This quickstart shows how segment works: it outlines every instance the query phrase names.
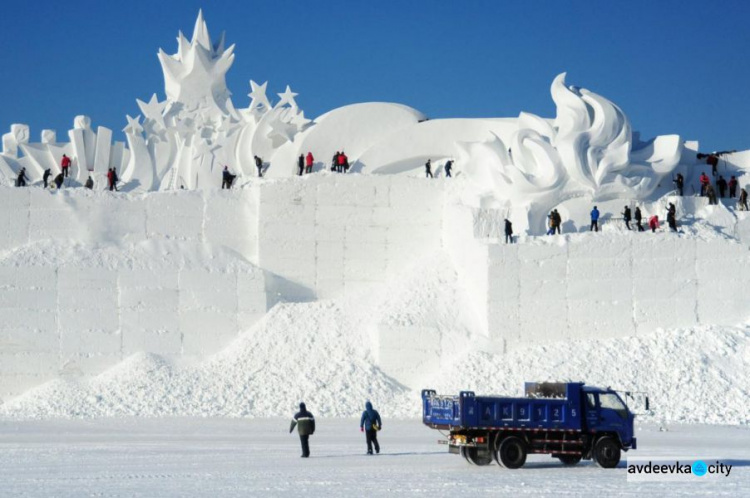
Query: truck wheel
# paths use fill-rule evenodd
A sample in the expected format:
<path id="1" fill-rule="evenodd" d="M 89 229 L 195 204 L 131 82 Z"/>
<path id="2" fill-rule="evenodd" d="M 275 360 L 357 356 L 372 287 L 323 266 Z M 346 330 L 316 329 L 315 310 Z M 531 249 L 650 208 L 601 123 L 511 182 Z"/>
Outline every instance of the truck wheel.
<path id="1" fill-rule="evenodd" d="M 501 441 L 495 453 L 496 460 L 500 466 L 510 469 L 516 469 L 521 467 L 525 464 L 527 453 L 525 444 L 523 440 L 515 436 L 510 436 Z"/>
<path id="2" fill-rule="evenodd" d="M 467 461 L 471 464 L 479 466 L 484 466 L 489 465 L 492 461 L 492 457 L 491 453 L 487 452 L 479 452 L 478 448 L 468 447 L 462 447 L 462 453 Z"/>
<path id="3" fill-rule="evenodd" d="M 463 446 L 461 447 L 460 448 L 460 454 L 470 465 L 474 465 L 473 461 L 469 458 L 468 451 L 469 448 Z"/>
<path id="4" fill-rule="evenodd" d="M 593 460 L 599 467 L 606 468 L 613 468 L 617 466 L 620 461 L 621 455 L 620 447 L 616 440 L 611 437 L 603 437 L 595 443 L 593 451 Z"/>
<path id="5" fill-rule="evenodd" d="M 558 454 L 560 455 L 554 455 L 565 465 L 570 466 L 578 464 L 582 459 L 581 455 Z"/>

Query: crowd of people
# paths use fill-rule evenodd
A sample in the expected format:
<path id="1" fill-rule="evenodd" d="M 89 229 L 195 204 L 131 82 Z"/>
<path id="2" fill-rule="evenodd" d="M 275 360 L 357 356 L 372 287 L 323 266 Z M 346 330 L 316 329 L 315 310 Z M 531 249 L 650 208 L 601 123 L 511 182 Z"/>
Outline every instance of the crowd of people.
<path id="1" fill-rule="evenodd" d="M 376 435 L 382 428 L 382 422 L 380 414 L 373 407 L 371 401 L 365 402 L 365 408 L 360 418 L 360 431 L 364 433 L 367 449 L 367 455 L 380 454 L 380 445 Z M 299 410 L 293 417 L 290 426 L 289 433 L 292 433 L 296 426 L 300 441 L 302 451 L 301 458 L 309 458 L 310 454 L 309 437 L 315 433 L 316 426 L 314 415 L 307 408 L 304 402 L 299 403 Z"/>
<path id="2" fill-rule="evenodd" d="M 53 186 L 57 189 L 62 189 L 66 178 L 70 178 L 70 170 L 72 163 L 72 159 L 63 153 L 60 164 L 60 172 L 50 181 L 52 174 L 51 168 L 45 169 L 42 175 L 43 189 Z M 106 176 L 108 189 L 111 191 L 117 191 L 117 185 L 119 178 L 115 168 L 108 168 Z M 24 187 L 28 185 L 29 180 L 26 174 L 26 168 L 22 167 L 17 174 L 15 185 L 17 187 Z M 84 183 L 84 187 L 90 190 L 94 188 L 94 179 L 90 174 Z"/>

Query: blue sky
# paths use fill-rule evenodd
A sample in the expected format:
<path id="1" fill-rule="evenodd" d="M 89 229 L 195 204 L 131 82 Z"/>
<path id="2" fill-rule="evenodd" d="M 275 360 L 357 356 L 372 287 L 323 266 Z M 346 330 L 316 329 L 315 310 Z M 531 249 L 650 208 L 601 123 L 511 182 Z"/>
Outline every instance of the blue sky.
<path id="1" fill-rule="evenodd" d="M 174 54 L 178 29 L 190 36 L 198 10 L 202 7 L 213 38 L 226 30 L 228 44 L 236 43 L 236 60 L 226 79 L 236 107 L 248 105 L 249 80 L 269 81 L 269 92 L 282 92 L 287 83 L 300 94 L 297 100 L 309 118 L 354 102 L 389 101 L 410 105 L 431 117 L 509 117 L 525 111 L 552 118 L 555 111 L 548 89 L 557 73 L 568 71 L 568 83 L 589 88 L 618 104 L 645 137 L 673 133 L 701 141 L 702 149 L 750 149 L 750 1 L 471 1 L 290 1 L 286 0 L 224 1 L 164 0 L 152 3 L 144 1 L 33 1 L 4 3 L 0 20 L 0 46 L 3 70 L 0 80 L 0 133 L 16 122 L 30 124 L 32 140 L 37 141 L 42 128 L 55 128 L 63 139 L 77 113 L 91 116 L 94 125 L 111 127 L 121 139 L 126 114 L 139 114 L 135 99 L 147 100 L 154 93 L 165 99 L 162 75 L 156 54 L 159 48 Z"/>

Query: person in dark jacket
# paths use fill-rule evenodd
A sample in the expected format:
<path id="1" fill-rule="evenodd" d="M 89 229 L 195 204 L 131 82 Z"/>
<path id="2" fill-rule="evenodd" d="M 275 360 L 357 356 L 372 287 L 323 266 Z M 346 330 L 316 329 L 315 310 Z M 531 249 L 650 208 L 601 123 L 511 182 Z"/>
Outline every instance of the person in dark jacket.
<path id="1" fill-rule="evenodd" d="M 444 167 L 446 175 L 446 177 L 452 177 L 451 173 L 453 162 L 452 160 L 448 160 Z"/>
<path id="2" fill-rule="evenodd" d="M 631 219 L 631 211 L 629 206 L 625 206 L 623 214 L 623 218 L 625 222 L 626 226 L 628 230 L 631 230 L 630 223 Z"/>
<path id="3" fill-rule="evenodd" d="M 91 176 L 90 175 L 85 183 L 84 187 L 91 190 L 92 189 L 93 189 L 94 184 L 93 180 Z"/>
<path id="4" fill-rule="evenodd" d="M 304 172 L 304 155 L 300 154 L 298 158 L 298 176 L 302 176 Z"/>
<path id="5" fill-rule="evenodd" d="M 338 172 L 338 163 L 340 152 L 338 151 L 333 155 L 332 160 L 331 171 L 334 172 Z"/>
<path id="6" fill-rule="evenodd" d="M 225 165 L 224 169 L 222 173 L 222 189 L 231 189 L 233 182 L 236 177 L 236 175 L 231 174 L 228 169 L 228 166 Z"/>
<path id="7" fill-rule="evenodd" d="M 16 182 L 16 186 L 18 187 L 22 187 L 26 186 L 27 182 L 27 178 L 25 174 L 25 168 L 22 167 L 19 171 L 18 174 Z"/>
<path id="8" fill-rule="evenodd" d="M 738 203 L 739 207 L 739 210 L 743 211 L 748 211 L 748 204 L 747 200 L 748 196 L 747 192 L 743 187 L 740 192 Z"/>
<path id="9" fill-rule="evenodd" d="M 301 457 L 306 458 L 310 457 L 309 440 L 309 436 L 315 433 L 315 420 L 313 414 L 307 410 L 304 402 L 299 403 L 299 412 L 295 414 L 290 426 L 290 434 L 297 425 L 297 427 L 302 449 L 302 453 Z"/>
<path id="10" fill-rule="evenodd" d="M 61 189 L 61 188 L 63 184 L 64 178 L 62 173 L 60 173 L 54 178 L 54 182 L 58 190 Z"/>
<path id="11" fill-rule="evenodd" d="M 590 214 L 591 218 L 591 225 L 590 230 L 598 232 L 599 231 L 598 222 L 600 213 L 596 205 L 594 207 Z"/>
<path id="12" fill-rule="evenodd" d="M 262 172 L 263 166 L 263 162 L 261 158 L 256 155 L 254 157 L 255 163 L 258 173 L 258 177 L 263 177 Z"/>
<path id="13" fill-rule="evenodd" d="M 680 173 L 678 173 L 673 181 L 674 181 L 676 187 L 678 191 L 678 196 L 683 196 L 684 176 Z"/>
<path id="14" fill-rule="evenodd" d="M 431 171 L 431 159 L 428 159 L 426 163 L 425 164 L 425 169 L 426 177 L 433 178 L 433 175 Z"/>
<path id="15" fill-rule="evenodd" d="M 51 170 L 50 168 L 46 168 L 43 175 L 43 180 L 44 188 L 46 189 L 48 186 L 48 182 L 49 178 L 51 175 Z"/>
<path id="16" fill-rule="evenodd" d="M 645 231 L 642 225 L 642 214 L 640 208 L 641 207 L 636 207 L 634 215 L 635 217 L 636 225 L 638 229 L 639 232 Z"/>
<path id="17" fill-rule="evenodd" d="M 513 243 L 513 232 L 512 225 L 511 221 L 506 218 L 505 221 L 505 242 L 508 243 Z"/>
<path id="18" fill-rule="evenodd" d="M 724 198 L 726 194 L 727 186 L 728 186 L 727 181 L 722 177 L 724 176 L 719 176 L 719 178 L 716 183 L 717 187 L 719 191 L 719 196 L 720 198 Z"/>
<path id="19" fill-rule="evenodd" d="M 708 198 L 708 201 L 709 205 L 717 205 L 718 203 L 716 195 L 716 192 L 713 186 L 713 185 L 710 184 L 706 186 L 706 188 L 705 193 Z"/>
<path id="20" fill-rule="evenodd" d="M 367 452 L 368 455 L 373 455 L 373 445 L 376 453 L 380 453 L 380 446 L 377 439 L 377 433 L 382 427 L 382 423 L 380 415 L 372 406 L 371 402 L 367 401 L 365 405 L 365 409 L 362 414 L 360 422 L 360 430 L 366 434 Z"/>
<path id="21" fill-rule="evenodd" d="M 555 230 L 556 234 L 561 234 L 561 225 L 562 223 L 561 216 L 557 209 L 553 209 L 553 214 L 555 225 Z"/>
<path id="22" fill-rule="evenodd" d="M 667 220 L 669 228 L 673 231 L 677 231 L 676 218 L 676 208 L 673 203 L 669 203 L 668 207 L 667 216 Z"/>
<path id="23" fill-rule="evenodd" d="M 735 198 L 736 196 L 736 191 L 738 183 L 736 178 L 733 174 L 728 182 L 729 192 L 729 197 L 731 198 Z"/>

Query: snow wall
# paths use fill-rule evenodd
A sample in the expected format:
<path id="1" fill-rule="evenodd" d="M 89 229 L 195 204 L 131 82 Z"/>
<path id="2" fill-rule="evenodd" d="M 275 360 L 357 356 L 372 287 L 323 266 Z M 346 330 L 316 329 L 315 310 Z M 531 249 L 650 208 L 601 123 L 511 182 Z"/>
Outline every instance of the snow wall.
<path id="1" fill-rule="evenodd" d="M 725 238 L 706 240 L 663 233 L 604 237 L 596 241 L 582 234 L 569 237 L 533 238 L 516 245 L 504 245 L 477 237 L 477 210 L 462 205 L 449 195 L 451 183 L 396 176 L 315 174 L 301 179 L 270 180 L 232 191 L 119 194 L 81 190 L 2 189 L 0 204 L 0 395 L 4 400 L 55 377 L 95 375 L 139 350 L 178 359 L 201 360 L 218 351 L 258 321 L 278 301 L 302 302 L 367 292 L 442 251 L 449 254 L 479 324 L 474 348 L 498 353 L 525 342 L 541 343 L 588 337 L 619 337 L 657 333 L 658 329 L 705 324 L 737 324 L 750 316 L 750 304 L 740 296 L 750 282 L 750 253 L 745 245 Z M 379 369 L 407 386 L 428 371 L 440 368 L 440 357 L 450 355 L 455 345 L 440 344 L 440 332 L 418 321 L 411 323 L 374 323 L 371 339 Z"/>

